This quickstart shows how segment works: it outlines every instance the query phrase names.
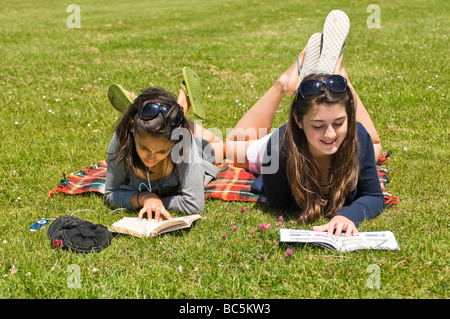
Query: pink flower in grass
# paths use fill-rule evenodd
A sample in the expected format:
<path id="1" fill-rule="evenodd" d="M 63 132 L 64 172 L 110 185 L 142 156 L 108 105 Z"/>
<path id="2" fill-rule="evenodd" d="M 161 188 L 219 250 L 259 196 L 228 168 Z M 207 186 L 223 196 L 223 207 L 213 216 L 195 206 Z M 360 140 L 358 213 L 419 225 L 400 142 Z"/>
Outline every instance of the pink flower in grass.
<path id="1" fill-rule="evenodd" d="M 255 230 L 256 232 L 256 227 L 252 228 L 250 231 L 252 234 Z"/>
<path id="2" fill-rule="evenodd" d="M 280 222 L 283 221 L 284 218 L 281 216 L 279 216 L 279 220 Z"/>
<path id="3" fill-rule="evenodd" d="M 232 230 L 235 231 L 238 229 L 236 226 L 232 226 Z"/>
<path id="4" fill-rule="evenodd" d="M 262 229 L 266 229 L 271 228 L 272 224 L 263 223 L 259 225 L 259 227 L 262 231 Z"/>
<path id="5" fill-rule="evenodd" d="M 294 253 L 292 249 L 290 248 L 285 252 L 285 256 L 288 258 L 291 257 Z"/>
<path id="6" fill-rule="evenodd" d="M 224 238 L 228 237 L 227 236 L 226 233 L 223 233 L 222 236 Z"/>
<path id="7" fill-rule="evenodd" d="M 242 206 L 241 208 L 241 212 L 246 212 L 247 210 L 245 206 Z"/>

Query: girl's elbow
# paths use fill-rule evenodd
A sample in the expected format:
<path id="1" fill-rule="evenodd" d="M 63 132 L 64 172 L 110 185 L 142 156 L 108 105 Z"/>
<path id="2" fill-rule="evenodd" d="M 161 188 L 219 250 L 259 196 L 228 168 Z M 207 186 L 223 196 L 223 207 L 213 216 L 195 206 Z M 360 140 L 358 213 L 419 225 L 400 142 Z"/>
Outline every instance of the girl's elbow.
<path id="1" fill-rule="evenodd" d="M 205 207 L 205 203 L 204 200 L 202 201 L 193 201 L 189 203 L 186 203 L 185 208 L 186 206 L 185 212 L 189 214 L 193 214 L 202 213 Z"/>

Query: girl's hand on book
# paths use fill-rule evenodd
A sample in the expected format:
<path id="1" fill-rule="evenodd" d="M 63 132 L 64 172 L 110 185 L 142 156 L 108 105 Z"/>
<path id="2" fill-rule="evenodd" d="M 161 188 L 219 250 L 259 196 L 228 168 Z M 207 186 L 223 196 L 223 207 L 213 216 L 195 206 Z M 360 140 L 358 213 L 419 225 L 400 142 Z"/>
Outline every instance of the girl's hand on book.
<path id="1" fill-rule="evenodd" d="M 143 207 L 141 209 L 138 215 L 138 219 L 142 221 L 144 214 L 147 214 L 147 220 L 152 220 L 152 214 L 154 211 L 154 220 L 158 222 L 164 221 L 163 216 L 167 219 L 172 219 L 170 214 L 165 208 L 160 198 L 156 194 L 152 193 L 146 193 L 144 199 Z"/>
<path id="2" fill-rule="evenodd" d="M 345 231 L 347 237 L 351 235 L 357 235 L 358 231 L 354 223 L 349 219 L 343 216 L 339 215 L 332 218 L 327 224 L 319 226 L 314 226 L 313 229 L 315 231 L 327 231 L 330 236 L 334 233 L 337 240 L 340 236 L 342 231 Z"/>

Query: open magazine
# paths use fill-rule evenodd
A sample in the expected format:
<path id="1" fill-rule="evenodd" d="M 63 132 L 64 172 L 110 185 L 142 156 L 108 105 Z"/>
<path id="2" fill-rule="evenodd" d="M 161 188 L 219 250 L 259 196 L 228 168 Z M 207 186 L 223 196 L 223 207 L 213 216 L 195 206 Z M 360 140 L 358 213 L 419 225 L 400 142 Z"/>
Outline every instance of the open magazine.
<path id="1" fill-rule="evenodd" d="M 333 236 L 328 235 L 327 232 L 320 232 L 307 230 L 285 229 L 280 229 L 280 242 L 312 244 L 325 247 L 326 248 L 343 252 L 364 249 L 398 250 L 399 250 L 398 244 L 392 232 L 388 231 L 364 232 L 357 232 L 359 234 L 346 237 L 344 232 L 338 240 Z"/>
<path id="2" fill-rule="evenodd" d="M 202 217 L 198 214 L 193 215 L 189 215 L 180 217 L 173 218 L 169 220 L 165 220 L 161 222 L 155 222 L 153 219 L 151 220 L 144 219 L 140 220 L 136 217 L 125 217 L 120 220 L 113 223 L 109 230 L 112 232 L 126 234 L 131 235 L 137 237 L 151 237 L 159 235 L 165 233 L 173 231 L 191 227 L 192 223 L 196 220 Z"/>

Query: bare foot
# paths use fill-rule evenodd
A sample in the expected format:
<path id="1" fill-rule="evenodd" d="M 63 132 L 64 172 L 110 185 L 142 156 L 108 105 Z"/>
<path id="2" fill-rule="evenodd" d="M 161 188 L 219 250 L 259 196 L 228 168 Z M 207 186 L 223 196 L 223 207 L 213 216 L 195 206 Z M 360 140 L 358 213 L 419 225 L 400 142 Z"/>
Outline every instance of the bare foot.
<path id="1" fill-rule="evenodd" d="M 179 94 L 178 96 L 177 103 L 182 107 L 185 117 L 190 108 L 190 103 L 186 93 L 183 89 L 180 88 Z"/>
<path id="2" fill-rule="evenodd" d="M 277 81 L 277 82 L 280 86 L 283 93 L 286 94 L 291 94 L 295 93 L 296 89 L 297 82 L 299 77 L 299 71 L 297 61 L 291 65 L 289 69 L 282 74 Z M 304 49 L 300 54 L 299 59 L 300 67 L 303 63 L 305 53 Z"/>

